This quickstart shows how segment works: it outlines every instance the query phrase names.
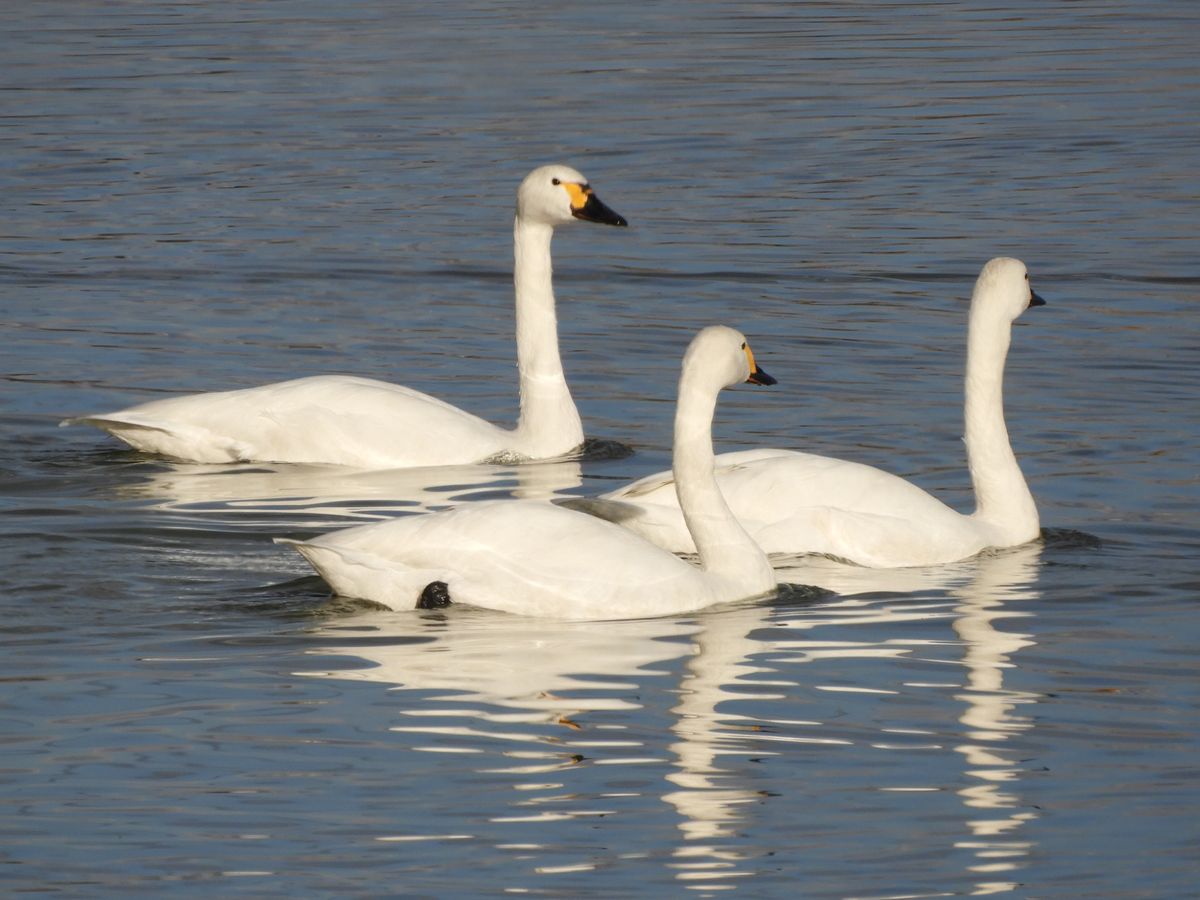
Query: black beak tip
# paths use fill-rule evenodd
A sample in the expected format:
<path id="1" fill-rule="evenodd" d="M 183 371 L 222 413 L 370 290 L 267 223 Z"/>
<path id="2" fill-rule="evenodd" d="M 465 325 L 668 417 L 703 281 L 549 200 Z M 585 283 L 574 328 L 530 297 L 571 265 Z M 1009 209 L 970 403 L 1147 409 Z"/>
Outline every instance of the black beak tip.
<path id="1" fill-rule="evenodd" d="M 572 213 L 575 218 L 580 220 L 600 224 L 621 227 L 628 227 L 628 221 L 622 216 L 616 213 L 606 209 L 601 213 L 591 210 L 583 209 L 585 210 L 577 210 Z"/>
<path id="2" fill-rule="evenodd" d="M 750 375 L 749 382 L 753 384 L 764 386 L 776 385 L 778 383 L 776 378 L 768 374 L 759 367 Z"/>
<path id="3" fill-rule="evenodd" d="M 584 221 L 621 227 L 625 227 L 629 224 L 626 219 L 604 204 L 593 194 L 589 195 L 586 203 L 580 208 L 572 210 L 572 215 L 576 218 Z"/>
<path id="4" fill-rule="evenodd" d="M 1046 301 L 1035 292 L 1031 291 L 1031 295 L 1029 305 L 1031 307 L 1046 305 Z"/>

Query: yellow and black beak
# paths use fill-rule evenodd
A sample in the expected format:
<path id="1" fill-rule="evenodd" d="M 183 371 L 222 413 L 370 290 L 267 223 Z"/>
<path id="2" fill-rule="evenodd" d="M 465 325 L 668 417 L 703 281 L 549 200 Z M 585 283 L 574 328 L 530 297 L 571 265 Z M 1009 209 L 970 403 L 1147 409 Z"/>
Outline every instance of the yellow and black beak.
<path id="1" fill-rule="evenodd" d="M 748 344 L 743 344 L 742 347 L 746 355 L 750 368 L 750 374 L 746 381 L 752 384 L 767 386 L 777 384 L 777 380 L 759 367 L 754 358 L 753 353 Z"/>
<path id="2" fill-rule="evenodd" d="M 623 227 L 628 225 L 627 220 L 600 201 L 589 185 L 568 182 L 563 184 L 570 197 L 572 215 L 578 219 L 597 223 Z"/>

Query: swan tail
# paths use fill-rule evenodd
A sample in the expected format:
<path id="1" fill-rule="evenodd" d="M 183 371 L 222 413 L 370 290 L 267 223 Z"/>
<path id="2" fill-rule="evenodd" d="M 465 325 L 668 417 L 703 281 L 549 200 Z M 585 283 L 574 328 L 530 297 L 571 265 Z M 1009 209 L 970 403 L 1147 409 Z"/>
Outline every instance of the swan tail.
<path id="1" fill-rule="evenodd" d="M 291 546 L 303 556 L 338 596 L 372 601 L 396 610 L 408 610 L 418 608 L 438 608 L 449 604 L 450 596 L 446 573 L 433 569 L 400 567 L 395 560 L 385 560 L 367 552 L 286 538 L 276 538 L 275 543 Z"/>
<path id="2" fill-rule="evenodd" d="M 614 491 L 601 495 L 603 500 L 619 501 L 626 498 L 638 498 L 653 494 L 666 488 L 670 488 L 673 494 L 674 478 L 672 472 L 668 471 L 642 478 Z"/>
<path id="3" fill-rule="evenodd" d="M 600 497 L 596 498 L 575 498 L 553 501 L 568 508 L 615 524 L 659 547 L 674 553 L 696 553 L 696 548 L 679 507 L 652 503 L 638 503 Z"/>
<path id="4" fill-rule="evenodd" d="M 114 415 L 98 414 L 100 415 L 89 415 L 67 418 L 59 422 L 59 427 L 66 427 L 78 425 L 89 425 L 110 432 L 123 429 L 128 430 L 139 429 L 163 432 L 171 431 L 166 425 L 152 423 L 152 422 L 118 418 Z"/>
<path id="5" fill-rule="evenodd" d="M 557 505 L 620 525 L 638 518 L 642 513 L 641 508 L 634 504 L 611 499 L 587 497 L 557 498 L 553 502 Z"/>
<path id="6" fill-rule="evenodd" d="M 253 456 L 248 447 L 233 439 L 221 436 L 203 428 L 124 414 L 100 414 L 69 418 L 60 422 L 58 426 L 89 425 L 103 430 L 137 450 L 196 462 L 221 463 L 245 461 Z"/>

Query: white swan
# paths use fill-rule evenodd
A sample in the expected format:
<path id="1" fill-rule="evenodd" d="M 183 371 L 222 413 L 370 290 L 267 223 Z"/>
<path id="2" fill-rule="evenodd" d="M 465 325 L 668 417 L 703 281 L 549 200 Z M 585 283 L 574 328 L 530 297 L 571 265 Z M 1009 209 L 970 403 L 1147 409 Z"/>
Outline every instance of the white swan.
<path id="1" fill-rule="evenodd" d="M 864 464 L 781 449 L 762 449 L 718 455 L 716 478 L 733 512 L 759 544 L 769 554 L 819 553 L 839 557 L 863 566 L 883 568 L 942 564 L 970 557 L 984 549 L 1015 546 L 1038 538 L 1040 517 L 1011 447 L 1003 416 L 1002 393 L 1003 372 L 1014 320 L 1028 307 L 1045 303 L 1030 287 L 1025 265 L 1017 259 L 995 258 L 984 265 L 975 286 L 970 307 L 965 388 L 965 444 L 978 508 L 965 516 L 904 479 Z M 675 499 L 671 475 L 663 471 L 592 500 L 577 501 L 573 506 L 616 521 L 653 543 L 679 553 L 695 550 Z"/>
<path id="2" fill-rule="evenodd" d="M 536 168 L 519 186 L 514 226 L 516 329 L 520 386 L 520 416 L 515 431 L 506 430 L 424 393 L 390 383 L 343 375 L 314 376 L 247 389 L 156 400 L 116 412 L 78 417 L 62 424 L 85 423 L 100 427 L 137 449 L 193 462 L 218 463 L 245 461 L 336 464 L 367 468 L 391 468 L 474 463 L 492 459 L 541 459 L 564 455 L 584 442 L 584 431 L 560 364 L 550 250 L 554 227 L 579 219 L 624 227 L 626 220 L 600 202 L 581 173 L 559 164 Z"/>
<path id="3" fill-rule="evenodd" d="M 445 511 L 343 530 L 294 544 L 338 595 L 371 600 L 395 609 L 441 606 L 450 600 L 519 614 L 562 619 L 622 619 L 688 612 L 717 603 L 764 596 L 777 586 L 769 561 L 733 517 L 714 480 L 711 426 L 719 389 L 742 382 L 769 384 L 775 381 L 758 368 L 742 334 L 729 328 L 714 325 L 697 334 L 684 357 L 675 422 L 674 471 L 683 514 L 699 551 L 699 567 L 653 545 L 622 528 L 580 512 L 537 501 L 484 501 Z"/>

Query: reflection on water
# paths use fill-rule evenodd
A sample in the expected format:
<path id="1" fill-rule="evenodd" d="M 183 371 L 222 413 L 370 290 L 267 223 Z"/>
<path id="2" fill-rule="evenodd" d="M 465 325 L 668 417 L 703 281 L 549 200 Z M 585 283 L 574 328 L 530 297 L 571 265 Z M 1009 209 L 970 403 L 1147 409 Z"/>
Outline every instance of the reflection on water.
<path id="1" fill-rule="evenodd" d="M 639 709 L 638 695 L 647 676 L 663 675 L 652 667 L 688 656 L 670 726 L 675 738 L 668 748 L 672 769 L 665 777 L 679 788 L 662 798 L 678 811 L 683 841 L 675 855 L 680 880 L 717 879 L 733 874 L 737 853 L 706 842 L 728 834 L 727 826 L 739 818 L 738 806 L 760 798 L 758 792 L 733 783 L 714 760 L 737 744 L 738 736 L 717 712 L 717 705 L 733 696 L 726 688 L 756 670 L 747 660 L 763 646 L 750 636 L 769 613 L 765 608 L 746 607 L 695 620 L 658 619 L 579 623 L 550 621 L 533 623 L 520 618 L 459 609 L 450 615 L 376 613 L 329 625 L 312 633 L 322 646 L 311 651 L 316 656 L 355 656 L 370 664 L 365 668 L 305 671 L 303 675 L 375 682 L 401 689 L 440 692 L 411 711 L 403 697 L 397 703 L 399 714 L 419 721 L 391 727 L 392 731 L 434 739 L 413 748 L 431 752 L 481 752 L 478 745 L 498 740 L 512 743 L 499 767 L 490 760 L 485 771 L 510 774 L 518 812 L 502 819 L 507 822 L 548 821 L 595 814 L 592 807 L 564 809 L 564 785 L 558 781 L 532 784 L 526 780 L 587 759 L 606 765 L 657 765 L 662 752 L 641 739 L 584 718 L 589 712 Z M 429 706 L 439 700 L 454 704 L 446 707 Z"/>
<path id="2" fill-rule="evenodd" d="M 176 463 L 149 474 L 144 480 L 121 486 L 122 499 L 145 499 L 164 511 L 205 518 L 220 517 L 243 524 L 258 524 L 263 516 L 288 522 L 289 527 L 328 527 L 331 519 L 363 520 L 385 518 L 399 513 L 430 512 L 474 500 L 497 498 L 549 499 L 582 483 L 581 462 L 565 460 L 511 465 L 471 465 L 365 471 L 343 467 L 271 464 L 203 465 Z"/>
<path id="3" fill-rule="evenodd" d="M 675 850 L 672 865 L 679 880 L 692 889 L 721 889 L 724 882 L 750 874 L 743 867 L 748 855 L 723 841 L 734 836 L 740 818 L 751 814 L 746 805 L 762 800 L 762 793 L 753 787 L 738 783 L 737 775 L 721 767 L 717 761 L 723 754 L 743 752 L 744 733 L 755 730 L 755 721 L 718 708 L 727 701 L 778 698 L 779 693 L 762 692 L 757 684 L 745 680 L 765 670 L 754 665 L 751 658 L 764 647 L 751 633 L 767 621 L 768 609 L 749 607 L 703 618 L 703 628 L 693 637 L 692 650 L 679 685 L 679 702 L 670 710 L 674 718 L 670 727 L 676 738 L 670 746 L 674 770 L 665 777 L 678 788 L 662 797 L 677 810 L 683 842 Z"/>
<path id="4" fill-rule="evenodd" d="M 1040 594 L 1034 587 L 1042 545 L 1033 544 L 979 560 L 976 575 L 969 584 L 952 593 L 962 601 L 955 608 L 954 630 L 962 642 L 967 676 L 963 691 L 955 697 L 966 705 L 959 719 L 966 730 L 964 742 L 954 749 L 963 756 L 966 774 L 978 783 L 962 788 L 958 793 L 967 809 L 977 816 L 968 820 L 971 836 L 956 845 L 975 854 L 976 860 L 968 871 L 990 880 L 978 882 L 975 894 L 1017 889 L 1018 883 L 1005 879 L 1024 864 L 1033 844 L 1016 833 L 1024 823 L 1036 817 L 1016 792 L 1023 771 L 1003 746 L 1015 734 L 1032 728 L 1032 716 L 1015 714 L 1016 707 L 1038 702 L 1037 695 L 1005 688 L 1002 681 L 1015 653 L 1033 644 L 1030 635 L 999 630 L 994 623 L 1002 619 L 1029 616 L 1028 612 L 1005 608 L 1005 604 L 1039 599 Z"/>
<path id="5" fill-rule="evenodd" d="M 1037 702 L 1037 695 L 1004 688 L 1004 675 L 1017 651 L 1033 645 L 1029 635 L 997 629 L 997 620 L 1032 616 L 1029 611 L 1005 606 L 1039 599 L 1035 585 L 1043 546 L 1037 542 L 944 566 L 903 570 L 880 570 L 844 565 L 820 558 L 797 558 L 780 574 L 786 581 L 805 580 L 848 594 L 901 594 L 907 591 L 941 589 L 958 601 L 950 609 L 900 601 L 901 617 L 947 617 L 961 644 L 965 681 L 954 698 L 965 705 L 958 718 L 964 729 L 963 740 L 952 748 L 961 756 L 967 784 L 956 791 L 970 816 L 965 824 L 970 833 L 954 845 L 974 855 L 967 873 L 978 880 L 974 894 L 1016 890 L 1017 882 L 1005 879 L 1025 862 L 1033 845 L 1015 833 L 1023 824 L 1036 817 L 1016 792 L 1023 771 L 1003 745 L 1033 725 L 1032 717 L 1013 712 L 1019 706 Z M 776 643 L 776 648 L 802 652 L 804 660 L 823 656 L 902 655 L 919 648 L 889 641 L 884 647 L 853 645 L 831 646 L 824 642 L 791 641 Z M 789 622 L 792 627 L 811 628 L 811 622 Z M 909 683 L 904 687 L 917 689 L 923 685 Z"/>
<path id="6" fill-rule="evenodd" d="M 920 598 L 892 596 L 897 584 L 921 577 L 932 588 L 938 573 L 842 572 L 843 582 L 881 596 L 840 598 L 799 610 L 750 605 L 719 609 L 691 619 L 584 623 L 540 622 L 470 610 L 430 613 L 371 613 L 333 622 L 311 632 L 313 657 L 357 658 L 367 665 L 309 670 L 305 676 L 379 683 L 395 691 L 427 693 L 419 704 L 397 695 L 395 733 L 409 735 L 416 751 L 487 756 L 475 770 L 511 777 L 515 810 L 492 822 L 543 822 L 597 815 L 608 794 L 588 800 L 569 789 L 563 769 L 575 765 L 663 765 L 672 789 L 661 796 L 677 813 L 680 839 L 668 864 L 677 880 L 692 889 L 717 889 L 754 874 L 755 851 L 738 843 L 739 832 L 770 797 L 747 777 L 743 759 L 783 756 L 789 743 L 841 748 L 861 742 L 831 722 L 785 722 L 769 712 L 812 681 L 795 667 L 849 659 L 899 660 L 934 646 L 927 640 L 830 640 L 821 630 L 867 625 L 874 635 L 881 625 L 945 620 L 959 640 L 964 678 L 949 685 L 916 682 L 861 684 L 854 689 L 884 695 L 954 686 L 962 734 L 936 738 L 961 759 L 961 767 L 924 791 L 954 790 L 968 813 L 956 848 L 972 854 L 966 869 L 979 894 L 1015 889 L 1010 876 L 1026 859 L 1032 844 L 1015 833 L 1035 815 L 1019 799 L 1020 764 L 1006 752 L 1004 744 L 1033 723 L 1015 709 L 1038 698 L 1004 688 L 1003 677 L 1016 653 L 1031 643 L 1027 635 L 1000 630 L 997 621 L 1030 614 L 1005 605 L 1034 599 L 1041 546 L 1035 544 L 942 569 L 944 593 Z M 640 697 L 645 680 L 673 674 L 678 680 L 663 747 L 652 732 L 638 735 L 595 714 L 644 709 Z M 823 561 L 797 562 L 788 573 L 822 570 L 831 584 L 838 574 Z M 738 712 L 749 702 L 766 715 Z M 845 686 L 817 685 L 815 690 L 846 690 Z M 871 746 L 888 746 L 873 733 Z"/>
<path id="7" fill-rule="evenodd" d="M 647 678 L 663 675 L 653 667 L 689 652 L 686 638 L 698 629 L 694 623 L 662 619 L 608 622 L 531 622 L 522 618 L 464 609 L 445 615 L 437 613 L 373 613 L 330 624 L 311 634 L 320 645 L 308 652 L 317 657 L 355 657 L 369 664 L 365 667 L 303 671 L 304 676 L 375 682 L 396 691 L 428 693 L 418 705 L 402 694 L 397 697 L 397 715 L 409 721 L 389 726 L 391 732 L 410 736 L 417 752 L 466 754 L 484 757 L 475 770 L 507 779 L 514 794 L 504 813 L 489 820 L 507 826 L 609 815 L 570 791 L 556 772 L 601 756 L 607 764 L 639 765 L 646 762 L 642 743 L 623 734 L 621 729 L 586 720 L 584 715 L 638 709 L 639 685 Z"/>
<path id="8" fill-rule="evenodd" d="M 223 4 L 13 3 L 5 6 L 5 199 L 12 215 L 0 239 L 5 363 L 0 383 L 5 702 L 5 878 L 13 890 L 159 896 L 172 892 L 464 896 L 532 888 L 553 896 L 678 895 L 683 885 L 763 897 L 940 896 L 1007 890 L 1009 896 L 1187 896 L 1195 893 L 1195 768 L 1196 622 L 1195 424 L 1198 267 L 1195 249 L 1199 3 L 1075 3 L 471 4 L 466 16 L 372 1 Z M 893 576 L 810 561 L 789 580 L 834 588 L 838 599 L 711 610 L 680 623 L 550 625 L 450 609 L 443 618 L 396 614 L 301 619 L 326 595 L 299 558 L 270 540 L 519 490 L 531 467 L 438 475 L 414 487 L 404 476 L 247 467 L 199 472 L 131 456 L 87 429 L 57 429 L 61 416 L 171 395 L 340 371 L 407 384 L 499 422 L 517 418 L 512 312 L 512 187 L 538 161 L 579 165 L 638 226 L 623 235 L 573 228 L 555 239 L 563 363 L 587 429 L 637 446 L 627 463 L 582 465 L 589 494 L 665 466 L 678 357 L 690 328 L 723 321 L 747 332 L 780 388 L 739 392 L 716 428 L 720 450 L 786 445 L 887 467 L 957 504 L 967 496 L 960 456 L 964 292 L 985 258 L 1015 254 L 1040 274 L 1051 306 L 1023 334 L 1006 378 L 1014 443 L 1048 524 L 1099 532 L 1103 550 L 1046 545 L 1034 585 L 1001 558 Z M 595 862 L 593 881 L 567 872 Z"/>
<path id="9" fill-rule="evenodd" d="M 436 697 L 525 711 L 516 717 L 506 713 L 500 719 L 483 710 L 477 714 L 486 720 L 534 724 L 557 723 L 583 712 L 627 707 L 618 694 L 634 686 L 629 679 L 652 674 L 651 666 L 687 653 L 687 644 L 679 640 L 697 631 L 694 623 L 668 619 L 592 622 L 537 621 L 463 608 L 450 615 L 429 612 L 399 613 L 387 612 L 369 613 L 333 623 L 311 632 L 320 645 L 309 652 L 318 656 L 353 656 L 369 663 L 369 667 L 301 673 L 307 675 L 374 682 L 408 690 L 439 692 Z"/>

